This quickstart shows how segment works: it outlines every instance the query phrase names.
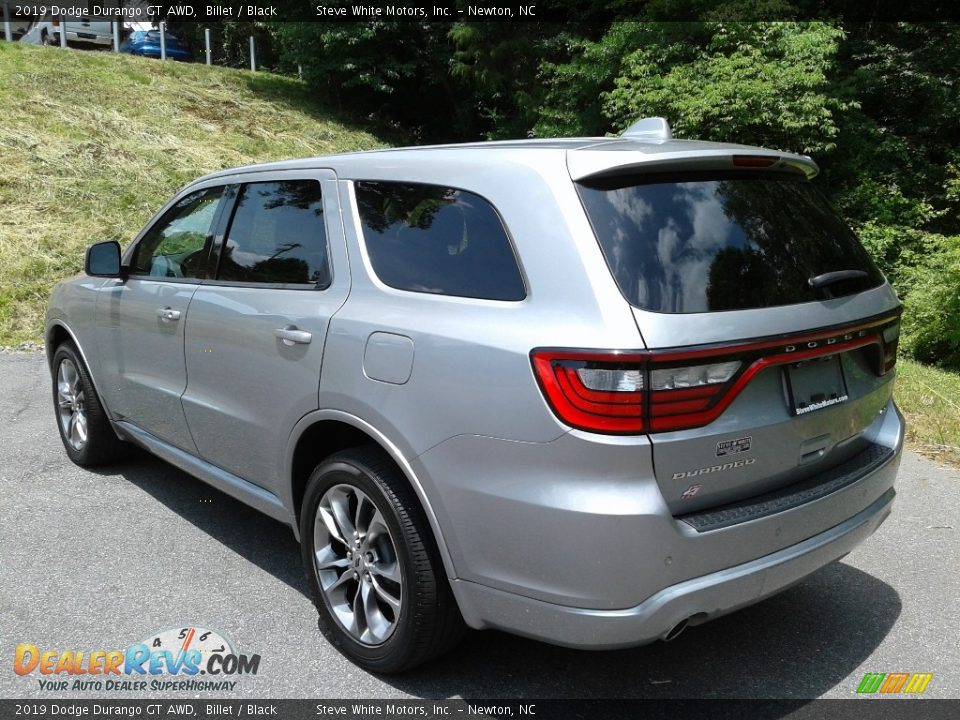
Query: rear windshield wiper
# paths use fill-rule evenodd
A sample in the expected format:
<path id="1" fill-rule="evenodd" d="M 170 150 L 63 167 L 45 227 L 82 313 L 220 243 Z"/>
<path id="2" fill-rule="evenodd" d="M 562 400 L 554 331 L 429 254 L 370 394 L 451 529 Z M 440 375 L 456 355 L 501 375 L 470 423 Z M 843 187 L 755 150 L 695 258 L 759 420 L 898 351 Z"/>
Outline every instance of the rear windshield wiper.
<path id="1" fill-rule="evenodd" d="M 812 288 L 822 288 L 842 281 L 869 277 L 868 273 L 861 270 L 839 270 L 825 273 L 808 278 L 807 283 Z"/>

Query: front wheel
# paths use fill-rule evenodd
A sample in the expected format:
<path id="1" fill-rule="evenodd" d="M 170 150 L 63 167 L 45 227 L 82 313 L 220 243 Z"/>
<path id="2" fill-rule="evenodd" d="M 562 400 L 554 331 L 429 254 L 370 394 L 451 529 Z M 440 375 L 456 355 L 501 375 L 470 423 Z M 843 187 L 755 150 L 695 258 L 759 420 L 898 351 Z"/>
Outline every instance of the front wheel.
<path id="1" fill-rule="evenodd" d="M 321 628 L 328 639 L 354 662 L 372 671 L 388 673 L 409 669 L 447 651 L 459 638 L 465 628 L 450 589 L 428 525 L 416 497 L 391 460 L 378 448 L 365 446 L 334 454 L 315 469 L 307 484 L 300 524 L 302 549 L 307 578 L 319 612 Z"/>
<path id="2" fill-rule="evenodd" d="M 67 342 L 58 347 L 54 355 L 52 367 L 53 383 L 53 399 L 59 432 L 67 454 L 75 464 L 86 467 L 96 466 L 117 458 L 122 452 L 122 444 L 115 434 L 97 395 L 88 371 L 73 343 Z"/>

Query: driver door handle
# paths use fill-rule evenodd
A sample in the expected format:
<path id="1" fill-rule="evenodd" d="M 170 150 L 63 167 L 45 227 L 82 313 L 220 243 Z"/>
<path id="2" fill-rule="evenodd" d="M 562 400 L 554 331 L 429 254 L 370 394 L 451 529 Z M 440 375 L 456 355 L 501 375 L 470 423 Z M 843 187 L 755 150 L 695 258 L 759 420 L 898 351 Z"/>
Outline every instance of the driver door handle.
<path id="1" fill-rule="evenodd" d="M 312 334 L 307 331 L 300 330 L 294 325 L 289 325 L 282 328 L 277 328 L 274 332 L 275 336 L 283 341 L 285 345 L 291 346 L 294 344 L 309 344 L 312 339 Z"/>
<path id="2" fill-rule="evenodd" d="M 181 311 L 173 309 L 169 307 L 164 307 L 157 310 L 157 314 L 160 319 L 164 321 L 176 321 L 180 319 L 181 315 Z"/>

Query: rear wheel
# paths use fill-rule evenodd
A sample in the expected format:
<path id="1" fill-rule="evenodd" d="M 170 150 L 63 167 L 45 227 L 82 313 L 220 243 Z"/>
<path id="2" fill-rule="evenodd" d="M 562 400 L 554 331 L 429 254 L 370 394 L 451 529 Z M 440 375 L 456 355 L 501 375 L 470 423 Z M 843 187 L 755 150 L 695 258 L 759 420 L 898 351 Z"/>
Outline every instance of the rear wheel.
<path id="1" fill-rule="evenodd" d="M 54 355 L 52 370 L 53 386 L 53 399 L 59 432 L 68 456 L 76 464 L 86 467 L 99 465 L 114 459 L 122 452 L 122 444 L 114 432 L 94 388 L 87 369 L 74 345 L 67 341 L 59 346 Z"/>
<path id="2" fill-rule="evenodd" d="M 461 637 L 464 627 L 426 521 L 415 496 L 391 460 L 377 447 L 351 449 L 331 456 L 313 471 L 305 494 L 300 526 L 303 556 L 307 577 L 320 617 L 320 626 L 327 638 L 354 662 L 370 670 L 387 673 L 409 669 L 446 651 Z"/>

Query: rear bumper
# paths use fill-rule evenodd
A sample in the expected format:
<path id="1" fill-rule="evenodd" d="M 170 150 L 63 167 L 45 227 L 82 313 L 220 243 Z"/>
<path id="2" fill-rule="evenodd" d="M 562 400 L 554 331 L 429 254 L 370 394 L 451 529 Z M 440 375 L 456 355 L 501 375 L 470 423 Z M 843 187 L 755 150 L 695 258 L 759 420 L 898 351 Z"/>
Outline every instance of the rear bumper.
<path id="1" fill-rule="evenodd" d="M 757 602 L 790 586 L 822 567 L 842 557 L 874 532 L 890 514 L 895 494 L 891 487 L 865 509 L 837 526 L 801 542 L 755 560 L 666 587 L 635 607 L 616 610 L 601 610 L 570 607 L 546 602 L 462 580 L 453 581 L 454 590 L 467 623 L 476 628 L 496 628 L 558 645 L 587 649 L 608 649 L 640 645 L 660 639 L 685 619 L 697 624 Z"/>
<path id="2" fill-rule="evenodd" d="M 106 46 L 112 45 L 113 40 L 112 36 L 93 32 L 88 32 L 81 30 L 68 29 L 66 32 L 66 38 L 68 42 L 85 43 Z M 59 31 L 54 31 L 55 38 L 59 38 Z"/>
<path id="3" fill-rule="evenodd" d="M 462 435 L 430 451 L 446 482 L 428 486 L 452 561 L 449 576 L 466 623 L 475 628 L 496 628 L 561 645 L 588 648 L 612 648 L 638 645 L 661 638 L 683 620 L 695 624 L 761 600 L 841 557 L 871 534 L 890 512 L 904 436 L 903 418 L 891 400 L 862 438 L 888 450 L 880 464 L 874 464 L 862 475 L 833 484 L 827 472 L 828 494 L 796 494 L 804 502 L 779 504 L 782 498 L 762 501 L 764 512 L 700 531 L 670 513 L 648 466 L 641 439 L 612 438 L 596 453 L 594 444 L 569 434 L 549 444 L 510 442 Z M 551 463 L 544 462 L 544 452 L 551 452 Z"/>

